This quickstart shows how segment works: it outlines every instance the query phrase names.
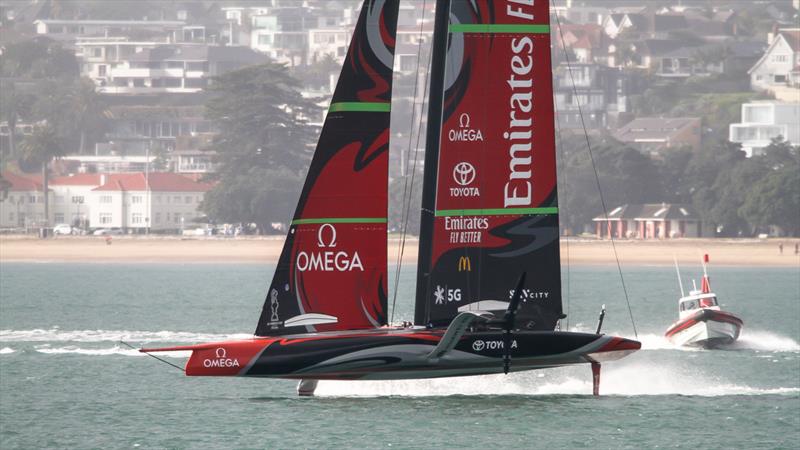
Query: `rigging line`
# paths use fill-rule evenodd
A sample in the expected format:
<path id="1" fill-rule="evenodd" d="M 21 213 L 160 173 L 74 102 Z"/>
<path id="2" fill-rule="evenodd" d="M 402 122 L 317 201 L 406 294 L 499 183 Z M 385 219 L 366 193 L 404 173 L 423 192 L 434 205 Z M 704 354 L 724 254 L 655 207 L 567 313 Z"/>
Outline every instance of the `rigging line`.
<path id="1" fill-rule="evenodd" d="M 143 353 L 159 361 L 174 367 L 183 372 L 185 372 L 185 369 L 177 365 L 149 353 Z M 135 350 L 139 351 L 140 349 L 133 346 L 121 340 L 118 342 L 120 343 L 134 350 Z"/>
<path id="2" fill-rule="evenodd" d="M 563 170 L 562 175 L 558 178 L 562 183 L 564 195 L 565 201 L 568 184 L 566 174 L 566 166 L 563 147 L 563 142 L 560 124 L 559 112 L 557 106 L 557 102 L 554 101 L 556 128 L 556 139 L 557 155 L 560 160 L 560 164 Z M 566 284 L 566 331 L 569 331 L 570 311 L 570 297 L 571 273 L 569 239 L 565 238 L 566 273 L 567 277 Z M 564 205 L 566 207 L 566 201 Z"/>
<path id="3" fill-rule="evenodd" d="M 555 14 L 562 46 L 570 77 L 574 96 L 578 110 L 594 174 L 605 218 L 608 219 L 608 212 L 600 182 L 585 122 L 579 97 L 578 95 L 570 60 L 566 47 L 562 26 L 558 14 Z M 614 240 L 613 233 L 609 233 L 613 251 L 628 310 L 635 336 L 638 340 L 638 335 L 626 286 Z"/>
<path id="4" fill-rule="evenodd" d="M 402 226 L 400 249 L 399 248 L 396 266 L 393 298 L 392 303 L 392 309 L 389 323 L 393 322 L 403 258 L 408 228 L 409 215 L 417 164 L 422 121 L 420 120 L 417 130 L 417 139 L 414 154 L 410 184 L 408 174 L 406 173 L 404 182 L 402 206 L 404 210 L 401 216 Z M 416 61 L 415 80 L 412 98 L 412 109 L 409 139 L 406 154 L 406 170 L 408 171 L 411 154 L 411 146 L 414 128 L 414 124 L 416 120 L 416 101 L 418 92 L 420 60 L 422 55 L 422 38 L 425 20 L 425 13 L 427 0 L 424 0 L 423 4 L 418 37 L 418 52 Z M 425 98 L 427 94 L 427 84 L 428 76 L 426 71 L 425 80 L 425 84 L 423 90 L 423 100 L 421 108 L 424 108 Z"/>

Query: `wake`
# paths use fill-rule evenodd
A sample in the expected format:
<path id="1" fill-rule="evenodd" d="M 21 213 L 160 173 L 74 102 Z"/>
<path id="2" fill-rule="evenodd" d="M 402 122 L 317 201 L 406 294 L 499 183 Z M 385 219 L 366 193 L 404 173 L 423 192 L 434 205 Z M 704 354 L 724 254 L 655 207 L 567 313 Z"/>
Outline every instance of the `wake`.
<path id="1" fill-rule="evenodd" d="M 416 397 L 497 395 L 501 396 L 510 395 L 537 396 L 572 395 L 591 396 L 592 388 L 591 378 L 588 366 L 579 368 L 563 369 L 550 369 L 541 371 L 503 375 L 491 375 L 470 377 L 412 380 L 380 381 L 321 381 L 315 395 L 327 397 L 373 397 L 396 396 Z M 686 375 L 685 370 L 646 363 L 622 366 L 604 365 L 601 386 L 601 396 L 659 396 L 674 395 L 707 397 L 749 395 L 795 395 L 800 393 L 800 387 L 780 387 L 774 388 L 756 387 L 719 380 L 709 383 L 714 378 L 698 372 Z M 576 370 L 582 375 L 575 375 Z"/>
<path id="2" fill-rule="evenodd" d="M 770 332 L 755 330 L 749 330 L 745 328 L 737 341 L 728 346 L 722 347 L 722 349 L 737 350 L 750 350 L 758 352 L 773 352 L 780 353 L 785 352 L 796 353 L 800 352 L 800 343 L 789 337 Z M 707 351 L 699 348 L 679 346 L 673 345 L 667 338 L 660 334 L 648 334 L 639 334 L 638 340 L 642 343 L 642 350 L 674 350 L 692 352 Z M 637 339 L 633 336 L 624 336 L 630 339 Z M 613 335 L 623 336 L 624 334 L 610 333 Z"/>
<path id="3" fill-rule="evenodd" d="M 120 341 L 147 342 L 195 343 L 243 339 L 248 339 L 254 337 L 249 334 L 215 334 L 172 331 L 139 331 L 117 330 L 84 330 L 64 331 L 56 327 L 48 329 L 14 330 L 0 330 L 0 342 L 116 342 Z"/>

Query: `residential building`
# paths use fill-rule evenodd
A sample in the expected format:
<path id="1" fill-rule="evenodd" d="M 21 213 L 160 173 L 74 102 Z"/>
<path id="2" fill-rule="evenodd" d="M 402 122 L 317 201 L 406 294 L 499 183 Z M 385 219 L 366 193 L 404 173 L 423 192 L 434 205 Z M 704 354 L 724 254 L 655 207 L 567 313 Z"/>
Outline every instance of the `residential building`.
<path id="1" fill-rule="evenodd" d="M 128 41 L 123 38 L 98 40 L 81 40 L 76 43 L 78 56 L 82 60 L 81 74 L 94 80 L 100 93 L 129 95 L 142 94 L 191 93 L 199 92 L 206 88 L 211 78 L 226 72 L 248 65 L 253 65 L 266 62 L 268 59 L 246 47 L 212 45 L 189 43 L 172 44 L 163 42 Z"/>
<path id="2" fill-rule="evenodd" d="M 186 22 L 181 21 L 113 20 L 57 20 L 46 19 L 33 21 L 37 34 L 46 36 L 54 40 L 71 41 L 79 37 L 96 36 L 115 36 L 126 35 L 134 33 L 139 34 L 145 33 L 164 34 L 176 31 L 180 31 Z"/>
<path id="3" fill-rule="evenodd" d="M 729 129 L 729 141 L 741 144 L 748 157 L 763 153 L 765 147 L 769 145 L 773 139 L 780 137 L 795 145 L 800 144 L 800 103 L 786 103 L 771 101 L 760 101 L 742 104 L 740 123 L 731 123 Z"/>
<path id="4" fill-rule="evenodd" d="M 91 191 L 104 183 L 109 175 L 96 173 L 85 173 L 69 176 L 62 176 L 54 177 L 49 181 L 49 186 L 53 191 L 53 201 L 50 206 L 53 216 L 52 225 L 66 223 L 79 228 L 88 228 L 89 224 Z"/>
<path id="5" fill-rule="evenodd" d="M 635 204 L 619 206 L 606 215 L 601 215 L 592 219 L 595 224 L 596 236 L 601 239 L 658 239 L 692 237 L 703 237 L 702 221 L 694 209 L 688 205 L 660 203 L 662 204 Z"/>
<path id="6" fill-rule="evenodd" d="M 554 85 L 555 107 L 558 118 L 558 128 L 573 129 L 581 129 L 584 125 L 590 129 L 604 129 L 616 123 L 619 114 L 627 111 L 626 77 L 622 71 L 597 64 L 574 63 L 570 64 L 562 63 L 554 70 Z"/>
<path id="7" fill-rule="evenodd" d="M 144 232 L 147 228 L 151 231 L 176 231 L 188 226 L 203 215 L 198 209 L 206 192 L 211 189 L 210 185 L 194 181 L 186 177 L 173 173 L 160 172 L 147 174 L 143 173 L 115 174 L 103 178 L 103 184 L 92 189 L 88 199 L 90 228 L 119 228 L 132 232 Z"/>
<path id="8" fill-rule="evenodd" d="M 215 172 L 217 168 L 215 161 L 217 153 L 213 151 L 206 150 L 211 144 L 214 135 L 210 133 L 206 133 L 193 136 L 178 137 L 175 150 L 170 155 L 174 172 L 197 179 L 207 174 Z"/>
<path id="9" fill-rule="evenodd" d="M 44 222 L 44 197 L 42 183 L 34 177 L 27 177 L 7 171 L 0 176 L 5 181 L 3 190 L 0 194 L 0 228 L 23 228 L 43 226 Z"/>
<path id="10" fill-rule="evenodd" d="M 769 45 L 763 55 L 749 70 L 752 90 L 765 91 L 773 93 L 778 99 L 792 101 L 800 101 L 800 27 L 791 29 L 780 29 L 776 34 L 770 34 Z"/>
<path id="11" fill-rule="evenodd" d="M 667 149 L 672 148 L 690 147 L 695 150 L 700 148 L 701 142 L 701 119 L 692 117 L 671 118 L 647 117 L 635 119 L 618 129 L 614 134 L 614 138 L 653 156 L 657 156 Z"/>
<path id="12" fill-rule="evenodd" d="M 563 44 L 567 49 L 571 50 L 575 58 L 570 58 L 570 62 L 589 63 L 607 61 L 610 40 L 600 25 L 594 24 L 583 24 L 583 25 L 564 23 L 559 30 L 558 43 L 559 48 Z M 560 48 L 556 56 L 561 54 Z M 561 37 L 563 34 L 563 42 Z"/>

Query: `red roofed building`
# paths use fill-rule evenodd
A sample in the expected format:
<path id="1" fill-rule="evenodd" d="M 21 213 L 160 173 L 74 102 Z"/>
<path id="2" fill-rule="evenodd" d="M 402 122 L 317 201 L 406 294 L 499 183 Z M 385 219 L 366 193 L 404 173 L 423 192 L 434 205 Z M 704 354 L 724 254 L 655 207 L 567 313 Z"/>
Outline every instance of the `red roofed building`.
<path id="1" fill-rule="evenodd" d="M 177 230 L 181 229 L 203 215 L 198 209 L 206 192 L 211 189 L 211 185 L 199 182 L 174 173 L 152 173 L 147 176 L 143 172 L 133 173 L 111 174 L 104 177 L 102 184 L 92 189 L 88 200 L 90 213 L 89 218 L 91 228 L 121 228 L 126 230 L 143 231 L 149 226 L 150 230 L 158 231 Z"/>
<path id="2" fill-rule="evenodd" d="M 35 226 L 43 221 L 44 215 L 44 200 L 42 183 L 35 177 L 30 177 L 7 171 L 0 174 L 3 181 L 0 196 L 0 228 L 14 228 L 30 226 Z M 49 193 L 52 197 L 52 188 Z"/>
<path id="3" fill-rule="evenodd" d="M 133 232 L 143 232 L 149 223 L 151 231 L 177 231 L 202 215 L 198 208 L 211 185 L 174 173 L 151 173 L 147 176 L 142 172 L 130 173 L 100 174 L 81 174 L 52 177 L 49 183 L 51 225 L 65 223 L 82 228 L 117 228 Z M 42 223 L 44 214 L 42 184 L 36 177 L 4 172 L 1 177 L 5 181 L 0 188 L 0 228 L 35 227 Z"/>

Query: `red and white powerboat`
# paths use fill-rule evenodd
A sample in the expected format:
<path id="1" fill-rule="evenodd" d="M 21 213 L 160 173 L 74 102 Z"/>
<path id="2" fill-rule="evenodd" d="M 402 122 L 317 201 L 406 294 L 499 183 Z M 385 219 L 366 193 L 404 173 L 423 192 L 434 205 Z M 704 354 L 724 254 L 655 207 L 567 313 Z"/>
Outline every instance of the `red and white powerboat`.
<path id="1" fill-rule="evenodd" d="M 678 276 L 682 295 L 679 301 L 679 319 L 666 331 L 665 335 L 674 345 L 713 348 L 730 344 L 737 340 L 743 326 L 743 321 L 735 315 L 721 310 L 716 295 L 711 291 L 706 267 L 709 260 L 707 253 L 703 260 L 703 276 L 700 290 L 691 290 L 688 296 L 683 296 L 683 287 L 680 281 L 680 272 Z"/>

